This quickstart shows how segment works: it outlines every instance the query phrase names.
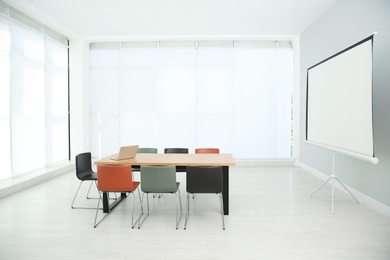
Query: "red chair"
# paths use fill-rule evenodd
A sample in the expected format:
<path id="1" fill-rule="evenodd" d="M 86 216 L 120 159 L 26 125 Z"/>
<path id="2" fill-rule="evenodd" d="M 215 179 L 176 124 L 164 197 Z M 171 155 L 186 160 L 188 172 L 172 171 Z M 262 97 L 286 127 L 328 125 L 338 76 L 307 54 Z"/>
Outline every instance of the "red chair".
<path id="1" fill-rule="evenodd" d="M 195 154 L 219 154 L 220 152 L 219 148 L 196 148 L 195 150 Z M 193 198 L 195 198 L 195 196 L 193 193 Z"/>
<path id="2" fill-rule="evenodd" d="M 220 150 L 219 152 L 219 148 L 196 148 L 195 151 L 196 154 L 200 153 L 215 154 L 219 154 Z"/>
<path id="3" fill-rule="evenodd" d="M 140 193 L 138 187 L 141 182 L 134 182 L 132 178 L 132 169 L 130 165 L 120 165 L 116 166 L 112 165 L 97 165 L 97 183 L 99 194 L 99 199 L 96 211 L 94 226 L 95 228 L 110 212 L 107 213 L 102 219 L 97 222 L 98 211 L 99 209 L 99 204 L 102 199 L 102 192 L 127 193 L 132 193 L 133 195 L 132 225 L 132 229 L 139 220 L 139 216 L 134 224 L 134 210 L 135 198 L 134 191 L 138 189 L 139 197 L 141 199 Z"/>

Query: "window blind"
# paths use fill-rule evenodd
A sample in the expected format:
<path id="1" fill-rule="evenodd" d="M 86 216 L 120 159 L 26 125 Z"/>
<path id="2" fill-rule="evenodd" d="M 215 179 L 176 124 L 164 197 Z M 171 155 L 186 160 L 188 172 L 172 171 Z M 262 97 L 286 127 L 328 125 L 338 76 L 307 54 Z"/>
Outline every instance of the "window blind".
<path id="1" fill-rule="evenodd" d="M 90 109 L 91 149 L 94 156 L 100 157 L 117 152 L 120 145 L 135 144 L 142 146 L 156 147 L 161 151 L 166 147 L 219 147 L 221 151 L 231 153 L 237 158 L 248 159 L 291 158 L 292 60 L 291 43 L 230 41 L 203 41 L 169 42 L 156 41 L 150 42 L 94 43 L 90 44 Z"/>
<path id="2" fill-rule="evenodd" d="M 0 114 L 0 136 L 2 144 L 0 150 L 0 161 L 4 168 L 0 175 L 0 180 L 31 171 L 68 159 L 68 73 L 68 53 L 67 46 L 59 41 L 47 36 L 40 31 L 35 30 L 25 22 L 15 20 L 0 14 L 0 67 L 2 72 L 0 76 L 0 101 L 1 105 Z M 7 7 L 2 10 L 10 16 L 10 11 Z"/>

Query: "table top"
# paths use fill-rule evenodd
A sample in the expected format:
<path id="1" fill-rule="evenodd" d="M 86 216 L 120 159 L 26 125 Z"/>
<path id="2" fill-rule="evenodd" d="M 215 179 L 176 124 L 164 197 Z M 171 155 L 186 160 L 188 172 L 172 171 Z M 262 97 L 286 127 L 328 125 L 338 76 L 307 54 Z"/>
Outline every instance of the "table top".
<path id="1" fill-rule="evenodd" d="M 168 153 L 166 154 L 142 153 L 138 153 L 135 158 L 117 161 L 110 159 L 116 155 L 112 155 L 98 160 L 94 162 L 95 164 L 124 165 L 164 165 L 187 166 L 234 166 L 235 162 L 231 154 L 173 154 Z"/>

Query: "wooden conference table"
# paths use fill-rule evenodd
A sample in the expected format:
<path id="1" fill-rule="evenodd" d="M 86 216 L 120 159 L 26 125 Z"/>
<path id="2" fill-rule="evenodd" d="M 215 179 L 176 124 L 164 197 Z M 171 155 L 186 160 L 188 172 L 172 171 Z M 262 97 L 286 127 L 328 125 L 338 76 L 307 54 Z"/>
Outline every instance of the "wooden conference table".
<path id="1" fill-rule="evenodd" d="M 95 161 L 95 165 L 137 165 L 162 166 L 166 165 L 183 166 L 222 166 L 223 170 L 223 198 L 224 214 L 229 216 L 229 166 L 234 166 L 235 162 L 231 154 L 160 154 L 138 153 L 135 158 L 118 161 L 115 161 L 111 159 L 114 155 Z M 103 193 L 103 211 L 106 213 L 116 206 L 126 195 L 124 194 L 109 206 L 107 193 Z"/>

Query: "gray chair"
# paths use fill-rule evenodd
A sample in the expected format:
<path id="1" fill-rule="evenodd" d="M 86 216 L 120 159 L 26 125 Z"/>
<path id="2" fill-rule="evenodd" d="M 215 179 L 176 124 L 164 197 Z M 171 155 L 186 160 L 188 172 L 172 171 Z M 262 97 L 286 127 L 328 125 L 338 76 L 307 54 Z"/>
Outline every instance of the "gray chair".
<path id="1" fill-rule="evenodd" d="M 142 196 L 140 217 L 144 214 L 143 210 L 143 206 L 144 196 L 146 193 L 147 203 L 147 212 L 144 218 L 141 221 L 140 219 L 138 228 L 140 228 L 142 224 L 145 220 L 149 214 L 149 193 L 156 193 L 160 194 L 167 193 L 176 194 L 176 228 L 177 230 L 182 216 L 182 206 L 179 185 L 180 187 L 180 182 L 176 182 L 176 173 L 175 166 L 141 166 L 141 191 L 143 192 Z M 180 207 L 180 212 L 179 214 L 178 203 Z"/>
<path id="2" fill-rule="evenodd" d="M 138 148 L 137 154 L 138 153 L 157 153 L 158 151 L 158 149 L 156 148 L 148 148 L 144 147 L 146 148 Z M 132 165 L 132 169 L 133 173 L 135 171 L 139 172 L 140 170 L 140 166 L 138 165 Z"/>
<path id="3" fill-rule="evenodd" d="M 91 183 L 88 190 L 86 197 L 88 199 L 92 199 L 88 196 L 93 182 L 96 186 L 97 177 L 97 173 L 96 172 L 92 170 L 91 156 L 91 152 L 84 152 L 86 153 L 81 153 L 77 155 L 76 155 L 75 159 L 76 165 L 76 177 L 81 181 L 75 195 L 71 205 L 72 210 L 73 209 L 93 209 L 95 208 L 83 207 L 76 207 L 75 208 L 74 203 L 79 192 L 80 188 L 84 181 L 90 181 Z"/>
<path id="4" fill-rule="evenodd" d="M 223 193 L 223 170 L 221 166 L 188 166 L 186 176 L 186 189 L 187 193 L 186 216 L 185 220 L 184 229 L 186 229 L 189 216 L 190 200 L 190 195 L 195 193 L 202 194 L 212 193 L 219 194 L 221 211 L 222 223 L 223 229 L 225 230 L 223 202 L 222 191 Z"/>
<path id="5" fill-rule="evenodd" d="M 158 149 L 156 148 L 141 148 L 143 147 L 139 148 L 138 149 L 137 153 L 157 153 L 158 151 Z"/>

